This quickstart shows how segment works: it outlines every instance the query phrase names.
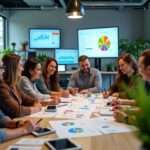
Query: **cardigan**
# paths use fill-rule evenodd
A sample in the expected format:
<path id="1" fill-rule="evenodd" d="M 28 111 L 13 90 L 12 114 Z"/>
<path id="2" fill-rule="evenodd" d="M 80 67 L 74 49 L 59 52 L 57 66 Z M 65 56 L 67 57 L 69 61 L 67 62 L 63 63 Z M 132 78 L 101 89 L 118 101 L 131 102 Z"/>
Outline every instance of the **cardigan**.
<path id="1" fill-rule="evenodd" d="M 36 85 L 36 81 L 34 81 L 32 82 L 28 77 L 24 76 L 23 75 L 18 83 L 19 88 L 25 93 L 28 95 L 29 95 L 39 100 L 43 100 L 51 98 L 50 97 L 50 95 L 48 94 L 43 94 L 37 89 Z"/>
<path id="2" fill-rule="evenodd" d="M 29 111 L 31 111 L 29 106 L 33 106 L 35 104 L 36 100 L 33 98 L 25 94 L 20 90 L 17 88 L 17 84 L 15 88 L 14 88 L 6 83 L 4 80 L 0 80 L 0 108 L 5 115 L 10 117 L 11 118 L 19 117 L 23 116 L 28 115 L 32 112 Z"/>

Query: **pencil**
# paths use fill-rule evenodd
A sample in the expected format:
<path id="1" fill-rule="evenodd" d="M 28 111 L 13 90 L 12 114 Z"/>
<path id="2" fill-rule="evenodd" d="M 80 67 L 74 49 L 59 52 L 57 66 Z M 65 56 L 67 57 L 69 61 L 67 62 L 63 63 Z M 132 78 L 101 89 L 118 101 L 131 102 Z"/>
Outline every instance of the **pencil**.
<path id="1" fill-rule="evenodd" d="M 36 122 L 36 125 L 40 123 L 43 119 L 42 118 L 40 119 Z"/>

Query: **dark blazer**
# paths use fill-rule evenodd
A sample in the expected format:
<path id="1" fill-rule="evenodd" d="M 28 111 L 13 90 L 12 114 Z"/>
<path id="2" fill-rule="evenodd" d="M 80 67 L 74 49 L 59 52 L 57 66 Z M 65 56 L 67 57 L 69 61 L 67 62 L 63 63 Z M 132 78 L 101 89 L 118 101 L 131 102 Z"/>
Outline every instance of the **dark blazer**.
<path id="1" fill-rule="evenodd" d="M 19 117 L 23 116 L 28 115 L 32 112 L 30 112 L 30 107 L 28 106 L 33 106 L 36 101 L 36 100 L 31 97 L 30 97 L 26 95 L 22 92 L 16 88 L 17 89 L 15 89 L 7 84 L 5 81 L 1 80 L 0 81 L 0 108 L 5 114 L 6 115 L 12 118 Z"/>

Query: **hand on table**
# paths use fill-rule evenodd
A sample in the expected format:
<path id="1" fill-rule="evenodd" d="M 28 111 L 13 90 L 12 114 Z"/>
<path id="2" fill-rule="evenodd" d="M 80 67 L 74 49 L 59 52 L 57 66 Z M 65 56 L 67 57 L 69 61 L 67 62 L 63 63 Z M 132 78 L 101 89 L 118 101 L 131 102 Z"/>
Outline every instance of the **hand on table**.
<path id="1" fill-rule="evenodd" d="M 81 94 L 88 94 L 89 92 L 89 90 L 87 89 L 83 89 L 85 90 L 81 90 L 80 93 Z"/>
<path id="2" fill-rule="evenodd" d="M 40 102 L 38 102 L 34 104 L 35 105 L 30 108 L 31 112 L 31 113 L 35 113 L 41 111 L 42 110 L 42 106 Z"/>
<path id="3" fill-rule="evenodd" d="M 23 128 L 24 128 L 25 133 L 28 134 L 32 132 L 33 131 L 34 131 L 38 128 L 40 127 L 35 124 L 37 123 L 34 123 L 34 122 L 30 120 L 26 120 L 26 122 L 25 120 L 21 126 Z"/>
<path id="4" fill-rule="evenodd" d="M 121 122 L 126 122 L 127 114 L 125 112 L 118 110 L 117 109 L 114 113 L 114 117 L 116 121 Z"/>
<path id="5" fill-rule="evenodd" d="M 79 92 L 79 88 L 70 88 L 68 89 L 70 93 L 70 94 L 75 95 Z"/>
<path id="6" fill-rule="evenodd" d="M 69 97 L 69 93 L 70 94 L 69 90 L 64 90 L 61 92 L 61 96 L 66 98 Z"/>

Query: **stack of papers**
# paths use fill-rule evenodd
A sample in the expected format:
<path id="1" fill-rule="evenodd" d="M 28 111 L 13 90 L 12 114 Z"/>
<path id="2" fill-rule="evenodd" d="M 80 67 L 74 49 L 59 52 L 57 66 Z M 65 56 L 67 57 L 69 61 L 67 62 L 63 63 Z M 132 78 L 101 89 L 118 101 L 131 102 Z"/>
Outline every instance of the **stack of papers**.
<path id="1" fill-rule="evenodd" d="M 49 122 L 51 126 L 55 129 L 57 134 L 60 138 L 69 137 L 80 137 L 91 136 L 95 136 L 104 134 L 121 133 L 125 132 L 129 132 L 133 131 L 130 126 L 124 124 L 118 123 L 115 122 L 113 118 L 114 117 L 97 117 L 99 118 L 88 119 L 76 120 L 58 121 L 51 121 Z"/>
<path id="2" fill-rule="evenodd" d="M 46 141 L 49 139 L 37 139 L 33 138 L 35 139 L 31 138 L 24 138 L 20 140 L 15 144 L 8 147 L 7 150 L 41 150 L 42 148 L 42 146 L 45 142 Z"/>

